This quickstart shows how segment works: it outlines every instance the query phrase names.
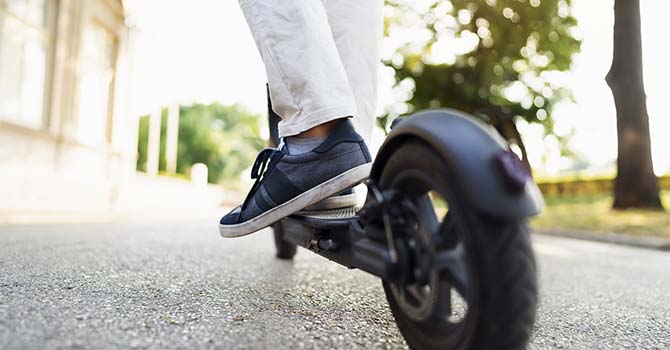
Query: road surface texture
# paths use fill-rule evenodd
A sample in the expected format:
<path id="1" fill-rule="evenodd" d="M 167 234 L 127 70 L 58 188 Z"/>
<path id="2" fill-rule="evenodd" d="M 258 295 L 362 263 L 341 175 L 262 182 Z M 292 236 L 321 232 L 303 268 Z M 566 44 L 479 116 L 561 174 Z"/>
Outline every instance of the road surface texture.
<path id="1" fill-rule="evenodd" d="M 218 237 L 216 222 L 182 222 L 21 226 L 0 226 L 0 349 L 63 348 L 101 349 L 118 348 L 184 349 L 190 348 L 250 349 L 403 349 L 407 347 L 393 322 L 379 280 L 360 271 L 350 271 L 302 249 L 293 262 L 276 261 L 270 234 L 267 230 L 245 238 L 226 240 Z M 670 253 L 550 237 L 536 236 L 534 240 L 541 274 L 541 302 L 532 349 L 670 349 Z"/>

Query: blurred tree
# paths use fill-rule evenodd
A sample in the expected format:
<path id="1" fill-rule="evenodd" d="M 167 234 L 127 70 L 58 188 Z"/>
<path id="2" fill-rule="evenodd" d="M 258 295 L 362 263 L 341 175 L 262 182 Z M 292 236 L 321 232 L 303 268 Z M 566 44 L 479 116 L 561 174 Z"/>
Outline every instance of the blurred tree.
<path id="1" fill-rule="evenodd" d="M 614 51 L 612 65 L 606 79 L 612 91 L 617 111 L 617 127 L 618 145 L 617 176 L 615 182 L 613 207 L 617 209 L 638 208 L 663 209 L 659 194 L 658 180 L 653 171 L 649 124 L 643 78 L 643 69 L 641 41 L 639 0 L 615 0 Z"/>
<path id="2" fill-rule="evenodd" d="M 260 138 L 260 117 L 249 113 L 239 106 L 235 105 L 229 106 L 215 103 L 209 105 L 197 104 L 189 106 L 182 106 L 180 110 L 177 164 L 177 173 L 188 177 L 191 166 L 196 163 L 205 163 L 208 167 L 208 182 L 213 183 L 237 179 L 243 170 L 249 167 L 257 153 L 265 144 L 264 140 Z M 142 170 L 146 165 L 146 154 L 148 119 L 143 117 L 140 121 L 140 130 L 138 146 L 138 170 Z M 160 164 L 165 168 L 165 159 L 159 159 Z M 165 157 L 163 148 L 160 157 Z M 162 138 L 166 132 L 162 131 Z"/>
<path id="3" fill-rule="evenodd" d="M 260 117 L 249 113 L 238 105 L 228 106 L 215 103 L 208 105 L 197 104 L 180 108 L 179 136 L 177 166 L 177 172 L 185 175 L 194 163 L 205 163 L 209 169 L 208 181 L 213 183 L 217 183 L 223 180 L 234 179 L 238 177 L 244 169 L 248 168 L 259 150 L 265 146 L 265 141 L 260 138 Z"/>
<path id="4" fill-rule="evenodd" d="M 569 91 L 561 85 L 559 72 L 569 70 L 573 53 L 579 51 L 580 43 L 573 34 L 577 20 L 570 15 L 570 0 L 425 0 L 416 2 L 409 0 L 387 0 L 386 40 L 393 51 L 385 64 L 395 69 L 395 94 L 406 101 L 390 107 L 380 122 L 383 127 L 396 116 L 425 108 L 447 107 L 463 110 L 481 118 L 495 126 L 506 139 L 519 147 L 526 166 L 530 169 L 526 150 L 515 124 L 515 117 L 544 125 L 547 133 L 552 131 L 553 123 L 550 117 L 552 106 L 563 98 L 571 98 Z"/>
<path id="5" fill-rule="evenodd" d="M 149 129 L 149 116 L 140 116 L 138 123 L 139 123 L 138 132 L 138 150 L 137 159 L 136 170 L 146 172 L 147 160 L 148 135 Z"/>

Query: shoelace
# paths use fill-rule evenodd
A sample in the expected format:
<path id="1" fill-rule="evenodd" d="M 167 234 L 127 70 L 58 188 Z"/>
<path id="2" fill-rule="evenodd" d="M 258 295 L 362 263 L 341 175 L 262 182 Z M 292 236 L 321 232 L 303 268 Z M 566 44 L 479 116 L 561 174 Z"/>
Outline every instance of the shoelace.
<path id="1" fill-rule="evenodd" d="M 267 169 L 266 169 L 269 162 L 275 152 L 280 152 L 275 149 L 267 148 L 261 151 L 258 155 L 252 167 L 251 174 L 251 179 L 260 179 Z"/>
<path id="2" fill-rule="evenodd" d="M 266 173 L 271 170 L 272 160 L 283 153 L 277 149 L 270 148 L 266 148 L 261 151 L 258 155 L 252 167 L 251 174 L 251 178 L 256 180 L 253 185 L 250 191 L 241 208 L 241 212 L 247 207 L 261 183 Z"/>

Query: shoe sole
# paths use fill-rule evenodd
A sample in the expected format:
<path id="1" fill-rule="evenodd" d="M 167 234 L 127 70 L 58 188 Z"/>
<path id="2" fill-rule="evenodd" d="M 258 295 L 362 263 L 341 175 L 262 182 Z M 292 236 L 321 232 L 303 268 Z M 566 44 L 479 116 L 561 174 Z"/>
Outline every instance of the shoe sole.
<path id="1" fill-rule="evenodd" d="M 225 225 L 219 224 L 219 232 L 222 237 L 231 238 L 244 236 L 258 231 L 290 215 L 299 211 L 304 208 L 342 191 L 363 181 L 369 176 L 372 163 L 367 163 L 351 169 L 328 180 L 306 191 L 292 199 L 242 223 L 231 225 Z"/>
<path id="2" fill-rule="evenodd" d="M 310 205 L 306 207 L 300 211 L 318 211 L 329 210 L 352 207 L 356 205 L 358 201 L 358 197 L 356 193 L 340 195 L 334 195 L 326 198 L 314 204 Z"/>

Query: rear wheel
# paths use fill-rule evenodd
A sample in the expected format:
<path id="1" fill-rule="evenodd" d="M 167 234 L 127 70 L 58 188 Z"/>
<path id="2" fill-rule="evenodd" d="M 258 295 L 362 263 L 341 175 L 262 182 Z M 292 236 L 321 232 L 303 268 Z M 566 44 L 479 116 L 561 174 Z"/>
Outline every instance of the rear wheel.
<path id="1" fill-rule="evenodd" d="M 378 186 L 384 191 L 398 191 L 403 199 L 402 215 L 405 229 L 393 231 L 394 246 L 402 253 L 407 272 L 403 282 L 382 281 L 393 314 L 401 332 L 412 349 L 519 349 L 525 347 L 530 337 L 535 317 L 537 299 L 536 273 L 534 259 L 525 222 L 521 221 L 493 219 L 476 212 L 462 200 L 461 188 L 446 162 L 428 145 L 420 141 L 407 141 L 392 154 L 382 172 Z"/>

